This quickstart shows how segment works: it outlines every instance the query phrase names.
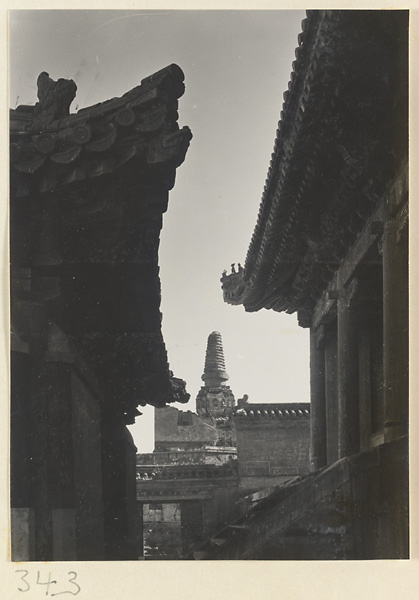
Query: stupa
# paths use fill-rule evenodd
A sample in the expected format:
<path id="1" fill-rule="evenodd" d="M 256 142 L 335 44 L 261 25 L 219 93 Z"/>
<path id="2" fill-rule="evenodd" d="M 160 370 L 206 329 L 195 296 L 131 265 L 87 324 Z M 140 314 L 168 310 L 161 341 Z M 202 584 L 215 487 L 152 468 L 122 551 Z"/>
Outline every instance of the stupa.
<path id="1" fill-rule="evenodd" d="M 233 393 L 226 383 L 229 378 L 225 368 L 224 354 L 221 334 L 217 331 L 213 331 L 208 337 L 204 371 L 202 378 L 204 384 L 197 395 L 196 404 L 197 413 L 202 416 L 217 417 L 228 417 L 231 413 L 235 405 L 235 401 Z"/>

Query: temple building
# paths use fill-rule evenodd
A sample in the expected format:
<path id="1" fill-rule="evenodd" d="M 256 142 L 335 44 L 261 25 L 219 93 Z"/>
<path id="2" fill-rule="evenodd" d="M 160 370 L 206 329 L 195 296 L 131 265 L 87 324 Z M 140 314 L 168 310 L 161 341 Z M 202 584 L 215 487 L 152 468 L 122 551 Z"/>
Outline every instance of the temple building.
<path id="1" fill-rule="evenodd" d="M 143 522 L 143 551 L 145 560 L 185 559 L 207 540 L 210 545 L 217 545 L 216 532 L 249 511 L 253 504 L 286 482 L 294 481 L 309 472 L 309 403 L 250 404 L 245 397 L 236 404 L 233 393 L 228 385 L 221 334 L 215 331 L 208 338 L 202 386 L 196 398 L 196 412 L 179 410 L 175 406 L 155 409 L 155 449 L 153 453 L 137 455 L 137 499 Z"/>
<path id="2" fill-rule="evenodd" d="M 126 426 L 134 422 L 139 406 L 188 401 L 184 382 L 174 377 L 169 368 L 161 328 L 158 249 L 163 213 L 167 210 L 169 190 L 173 187 L 177 167 L 183 162 L 191 137 L 190 129 L 178 127 L 178 100 L 184 92 L 183 73 L 177 65 L 171 65 L 145 79 L 127 94 L 70 114 L 69 108 L 76 94 L 76 84 L 71 80 L 53 81 L 45 71 L 38 77 L 38 102 L 33 106 L 19 106 L 10 112 L 11 352 L 11 560 L 124 560 L 137 558 L 142 536 L 136 501 L 136 448 Z"/>
<path id="3" fill-rule="evenodd" d="M 408 11 L 320 11 L 307 11 L 282 111 L 259 213 L 243 270 L 221 276 L 224 300 L 249 312 L 268 309 L 297 315 L 299 325 L 310 331 L 311 414 L 310 433 L 310 474 L 262 499 L 253 511 L 232 524 L 242 529 L 227 528 L 216 537 L 225 540 L 215 548 L 206 542 L 193 557 L 215 559 L 343 559 L 407 558 L 409 554 L 408 405 Z"/>

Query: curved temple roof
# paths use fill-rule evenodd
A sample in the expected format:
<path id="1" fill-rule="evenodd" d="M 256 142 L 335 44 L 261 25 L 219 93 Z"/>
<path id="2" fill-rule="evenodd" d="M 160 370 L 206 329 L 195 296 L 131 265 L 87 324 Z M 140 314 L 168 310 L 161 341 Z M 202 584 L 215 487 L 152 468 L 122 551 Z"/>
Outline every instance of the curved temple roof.
<path id="1" fill-rule="evenodd" d="M 134 421 L 138 405 L 164 406 L 168 401 L 188 402 L 185 382 L 174 377 L 169 369 L 161 328 L 158 246 L 163 214 L 167 208 L 168 192 L 174 185 L 176 169 L 183 161 L 192 136 L 188 127 L 178 128 L 178 100 L 184 92 L 183 71 L 173 64 L 146 78 L 124 95 L 69 114 L 69 108 L 78 88 L 72 80 L 53 81 L 45 71 L 38 77 L 38 102 L 33 106 L 22 106 L 10 111 L 12 319 L 15 338 L 29 340 L 29 349 L 38 343 L 31 324 L 40 312 L 59 334 L 51 334 L 52 346 L 56 335 L 60 336 L 101 385 L 108 406 L 123 413 L 127 422 Z"/>
<path id="2" fill-rule="evenodd" d="M 307 11 L 307 18 L 303 21 L 288 89 L 284 94 L 284 101 L 256 225 L 248 250 L 244 269 L 221 277 L 224 300 L 233 305 L 243 304 L 247 311 L 256 311 L 262 308 L 298 313 L 306 323 L 316 301 L 332 277 L 337 266 L 386 191 L 390 179 L 399 169 L 407 154 L 407 49 L 408 11 L 326 11 Z"/>

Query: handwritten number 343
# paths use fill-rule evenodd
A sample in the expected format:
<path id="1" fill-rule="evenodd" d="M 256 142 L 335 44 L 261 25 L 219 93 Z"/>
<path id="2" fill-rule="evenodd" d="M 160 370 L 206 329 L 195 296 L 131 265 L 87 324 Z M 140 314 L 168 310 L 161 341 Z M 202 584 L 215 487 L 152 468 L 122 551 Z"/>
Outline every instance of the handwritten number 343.
<path id="1" fill-rule="evenodd" d="M 55 596 L 65 594 L 77 595 L 81 589 L 77 582 L 76 584 L 77 573 L 69 570 L 68 575 L 68 583 L 74 588 L 52 593 L 50 595 Z M 22 592 L 28 592 L 31 588 L 30 584 L 27 578 L 29 574 L 29 570 L 16 570 L 16 573 L 20 573 L 21 579 L 25 587 L 18 587 L 18 590 Z M 49 595 L 49 593 L 51 584 L 57 584 L 57 581 L 51 579 L 51 573 L 48 573 L 48 581 L 40 581 L 40 571 L 37 571 L 36 585 L 42 585 L 46 586 L 46 591 L 45 595 Z"/>

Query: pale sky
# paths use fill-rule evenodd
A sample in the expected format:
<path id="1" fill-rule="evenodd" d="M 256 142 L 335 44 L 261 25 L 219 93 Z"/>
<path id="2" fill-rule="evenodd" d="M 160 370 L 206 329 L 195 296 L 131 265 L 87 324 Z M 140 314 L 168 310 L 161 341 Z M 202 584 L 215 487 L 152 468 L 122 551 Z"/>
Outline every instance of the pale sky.
<path id="1" fill-rule="evenodd" d="M 170 366 L 176 376 L 185 379 L 192 400 L 181 408 L 194 410 L 203 370 L 207 337 L 214 330 L 221 331 L 230 386 L 237 399 L 247 393 L 251 402 L 309 402 L 309 362 L 308 331 L 297 327 L 296 316 L 264 310 L 247 314 L 242 307 L 229 306 L 223 302 L 220 280 L 223 269 L 229 270 L 231 263 L 244 262 L 257 216 L 285 91 L 288 85 L 304 11 L 78 11 L 46 10 L 40 11 L 11 11 L 10 16 L 10 106 L 36 103 L 36 77 L 44 70 L 55 80 L 61 77 L 75 79 L 78 89 L 71 111 L 124 94 L 149 75 L 174 62 L 184 70 L 186 91 L 179 104 L 179 125 L 189 125 L 194 136 L 184 162 L 178 170 L 174 189 L 170 192 L 169 209 L 164 216 L 159 255 L 162 294 L 163 330 Z M 150 407 L 131 429 L 140 452 L 153 450 L 153 411 Z"/>

